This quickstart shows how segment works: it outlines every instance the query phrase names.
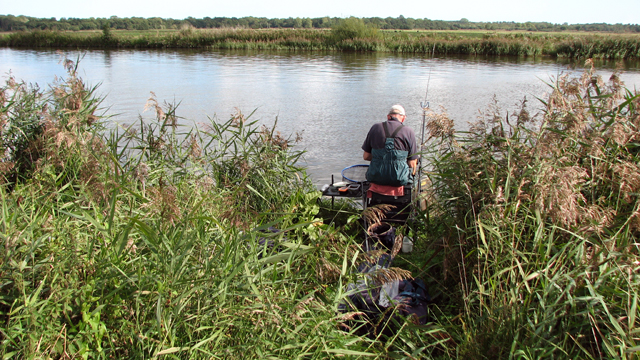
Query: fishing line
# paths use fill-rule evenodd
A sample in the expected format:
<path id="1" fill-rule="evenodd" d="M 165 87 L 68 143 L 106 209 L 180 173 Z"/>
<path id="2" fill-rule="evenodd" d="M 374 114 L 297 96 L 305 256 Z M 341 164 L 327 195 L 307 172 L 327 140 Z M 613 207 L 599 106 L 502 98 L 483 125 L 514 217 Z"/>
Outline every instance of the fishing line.
<path id="1" fill-rule="evenodd" d="M 424 147 L 424 134 L 425 130 L 427 109 L 429 108 L 428 95 L 430 82 L 431 72 L 433 67 L 432 63 L 429 68 L 429 72 L 427 85 L 425 95 L 424 101 L 420 104 L 423 111 L 423 115 L 421 131 L 420 156 L 418 162 L 418 170 L 417 174 L 418 186 L 418 192 L 417 196 L 420 196 L 422 189 L 422 158 Z M 431 60 L 432 62 L 435 52 L 435 43 L 434 43 L 431 56 Z"/>
<path id="2" fill-rule="evenodd" d="M 427 108 L 429 108 L 429 103 L 427 102 L 428 96 L 429 88 L 431 73 L 433 67 L 432 64 L 429 68 L 428 80 L 426 90 L 424 101 L 420 104 L 424 111 Z M 435 53 L 435 42 L 432 49 L 431 59 L 433 62 L 433 58 Z"/>
<path id="3" fill-rule="evenodd" d="M 432 66 L 430 66 L 429 69 L 428 79 L 425 96 L 424 100 L 421 104 L 421 106 L 424 110 L 425 109 L 429 107 L 429 103 L 427 102 L 429 89 L 430 80 L 431 74 Z"/>

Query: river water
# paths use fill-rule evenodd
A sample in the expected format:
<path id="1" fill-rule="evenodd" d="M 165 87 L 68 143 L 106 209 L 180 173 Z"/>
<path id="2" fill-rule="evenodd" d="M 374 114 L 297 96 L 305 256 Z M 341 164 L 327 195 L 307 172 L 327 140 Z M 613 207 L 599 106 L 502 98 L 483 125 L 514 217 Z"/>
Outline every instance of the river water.
<path id="1" fill-rule="evenodd" d="M 140 116 L 152 118 L 152 114 L 144 112 L 144 106 L 152 91 L 159 101 L 179 103 L 177 114 L 188 124 L 207 122 L 209 117 L 225 120 L 238 109 L 265 124 L 272 125 L 277 117 L 277 130 L 286 135 L 301 132 L 303 137 L 300 147 L 306 149 L 304 164 L 316 185 L 328 183 L 333 173 L 339 179 L 341 170 L 350 165 L 364 163 L 360 147 L 370 125 L 385 119 L 388 108 L 397 103 L 404 105 L 407 111 L 406 125 L 413 127 L 419 138 L 422 119 L 421 103 L 426 98 L 431 108 L 438 111 L 444 109 L 454 121 L 458 130 L 463 130 L 496 98 L 504 113 L 513 111 L 525 96 L 532 114 L 541 106 L 536 98 L 543 98 L 550 88 L 546 85 L 562 74 L 583 71 L 582 64 L 560 59 L 535 59 L 484 57 L 431 57 L 376 53 L 267 52 L 230 51 L 93 50 L 65 52 L 66 57 L 79 60 L 79 72 L 87 84 L 99 85 L 98 93 L 105 97 L 104 104 L 113 120 L 122 123 L 134 123 Z M 26 50 L 2 48 L 0 52 L 0 72 L 5 80 L 9 73 L 19 79 L 45 87 L 57 76 L 65 76 L 60 53 L 50 50 Z M 596 62 L 597 70 L 607 80 L 617 65 L 622 68 L 622 79 L 628 88 L 640 88 L 640 62 Z"/>

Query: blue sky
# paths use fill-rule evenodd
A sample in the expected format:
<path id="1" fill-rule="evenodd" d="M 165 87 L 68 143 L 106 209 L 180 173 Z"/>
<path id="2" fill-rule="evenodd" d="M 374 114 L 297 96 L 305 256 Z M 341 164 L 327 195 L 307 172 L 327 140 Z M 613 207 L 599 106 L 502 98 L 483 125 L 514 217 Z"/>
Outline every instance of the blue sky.
<path id="1" fill-rule="evenodd" d="M 197 18 L 208 17 L 240 17 L 249 16 L 273 18 L 302 17 L 375 17 L 400 16 L 438 20 L 458 20 L 464 17 L 474 22 L 487 21 L 544 21 L 554 23 L 609 23 L 640 24 L 640 0 L 538 0 L 534 1 L 510 0 L 383 0 L 328 0 L 312 1 L 290 0 L 152 0 L 114 0 L 102 1 L 78 0 L 0 0 L 0 14 L 24 15 L 36 17 L 77 17 L 81 18 L 118 16 L 123 17 L 157 17 L 183 19 L 190 16 Z"/>

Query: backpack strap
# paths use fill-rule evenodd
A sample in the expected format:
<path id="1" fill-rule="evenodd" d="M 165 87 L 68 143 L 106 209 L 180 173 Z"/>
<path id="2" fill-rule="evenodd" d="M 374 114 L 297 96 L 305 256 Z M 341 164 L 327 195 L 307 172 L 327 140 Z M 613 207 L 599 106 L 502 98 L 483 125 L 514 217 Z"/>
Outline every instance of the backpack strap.
<path id="1" fill-rule="evenodd" d="M 393 133 L 391 136 L 393 138 L 395 138 L 398 132 L 402 129 L 403 125 L 401 124 Z"/>
<path id="2" fill-rule="evenodd" d="M 382 123 L 383 125 L 384 130 L 385 134 L 385 138 L 389 138 L 390 137 L 389 134 L 387 122 L 386 121 Z"/>
<path id="3" fill-rule="evenodd" d="M 385 121 L 384 123 L 383 121 L 383 126 L 386 138 L 395 138 L 397 134 L 403 126 L 402 123 L 391 135 L 390 137 L 388 129 L 387 121 Z"/>

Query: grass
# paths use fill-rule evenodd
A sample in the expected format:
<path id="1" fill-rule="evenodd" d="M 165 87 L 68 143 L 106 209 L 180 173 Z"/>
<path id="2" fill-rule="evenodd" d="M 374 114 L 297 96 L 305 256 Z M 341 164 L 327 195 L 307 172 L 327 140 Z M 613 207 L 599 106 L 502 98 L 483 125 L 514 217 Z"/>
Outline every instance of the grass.
<path id="1" fill-rule="evenodd" d="M 349 330 L 340 327 L 345 315 L 335 311 L 346 295 L 341 285 L 356 280 L 356 267 L 363 255 L 355 239 L 319 217 L 318 195 L 302 170 L 294 164 L 302 153 L 292 147 L 297 139 L 285 137 L 273 128 L 262 127 L 240 112 L 224 122 L 213 118 L 209 124 L 197 127 L 181 127 L 176 107 L 151 98 L 147 104 L 153 118 L 141 118 L 139 126 L 108 128 L 100 115 L 100 102 L 77 76 L 75 62 L 65 60 L 68 76 L 45 92 L 10 78 L 2 89 L 3 158 L 2 162 L 0 276 L 0 354 L 5 358 L 146 358 L 164 356 L 186 358 L 232 358 L 371 356 L 404 352 L 397 339 L 361 337 L 360 330 L 365 321 L 352 322 Z M 411 328 L 405 325 L 399 333 L 410 337 Z M 265 246 L 264 238 L 273 243 L 273 247 Z"/>
<path id="2" fill-rule="evenodd" d="M 361 279 L 355 268 L 362 259 L 360 210 L 340 201 L 330 210 L 296 163 L 302 153 L 294 147 L 296 138 L 281 135 L 274 127 L 260 127 L 240 111 L 227 120 L 212 119 L 207 125 L 184 126 L 177 107 L 149 98 L 149 114 L 132 127 L 112 127 L 101 115 L 101 102 L 76 74 L 76 62 L 65 60 L 68 76 L 43 91 L 10 78 L 0 90 L 2 142 L 0 205 L 0 353 L 3 358 L 322 358 L 335 357 L 358 358 L 637 358 L 640 350 L 638 302 L 640 261 L 637 247 L 640 231 L 639 96 L 626 90 L 615 76 L 606 84 L 589 68 L 580 78 L 561 77 L 552 83 L 544 114 L 530 115 L 525 102 L 515 112 L 505 112 L 492 103 L 483 118 L 466 133 L 456 133 L 445 113 L 427 113 L 429 136 L 424 156 L 430 187 L 422 196 L 428 209 L 417 214 L 410 227 L 398 230 L 415 238 L 414 253 L 399 255 L 395 264 L 426 280 L 435 302 L 430 307 L 430 322 L 423 327 L 404 320 L 389 323 L 389 331 L 366 334 L 367 320 L 336 311 L 345 297 L 345 284 Z"/>
<path id="3" fill-rule="evenodd" d="M 376 51 L 401 53 L 450 55 L 454 54 L 475 55 L 542 56 L 563 57 L 581 59 L 593 58 L 614 59 L 640 59 L 640 39 L 637 35 L 619 34 L 528 33 L 524 32 L 466 31 L 379 31 L 372 29 L 368 33 L 365 24 L 359 29 L 346 29 L 336 28 L 332 30 L 286 29 L 259 30 L 243 29 L 222 29 L 200 30 L 185 28 L 181 30 L 126 31 L 92 32 L 66 32 L 44 31 L 16 32 L 0 37 L 0 46 L 23 47 L 90 48 L 190 48 L 223 49 L 298 50 L 361 51 Z"/>
<path id="4" fill-rule="evenodd" d="M 499 358 L 637 358 L 639 349 L 637 300 L 640 287 L 637 275 L 640 265 L 637 241 L 640 230 L 638 219 L 638 183 L 639 96 L 626 91 L 615 75 L 608 85 L 591 68 L 578 78 L 561 77 L 551 86 L 552 94 L 543 101 L 547 110 L 537 118 L 529 115 L 525 102 L 519 111 L 506 114 L 495 105 L 489 108 L 485 117 L 464 134 L 456 134 L 446 114 L 430 114 L 432 199 L 447 199 L 432 202 L 431 217 L 440 232 L 435 246 L 442 247 L 441 266 L 437 269 L 450 297 L 449 306 L 458 306 L 459 315 L 446 326 L 462 358 L 483 358 L 490 353 Z"/>

